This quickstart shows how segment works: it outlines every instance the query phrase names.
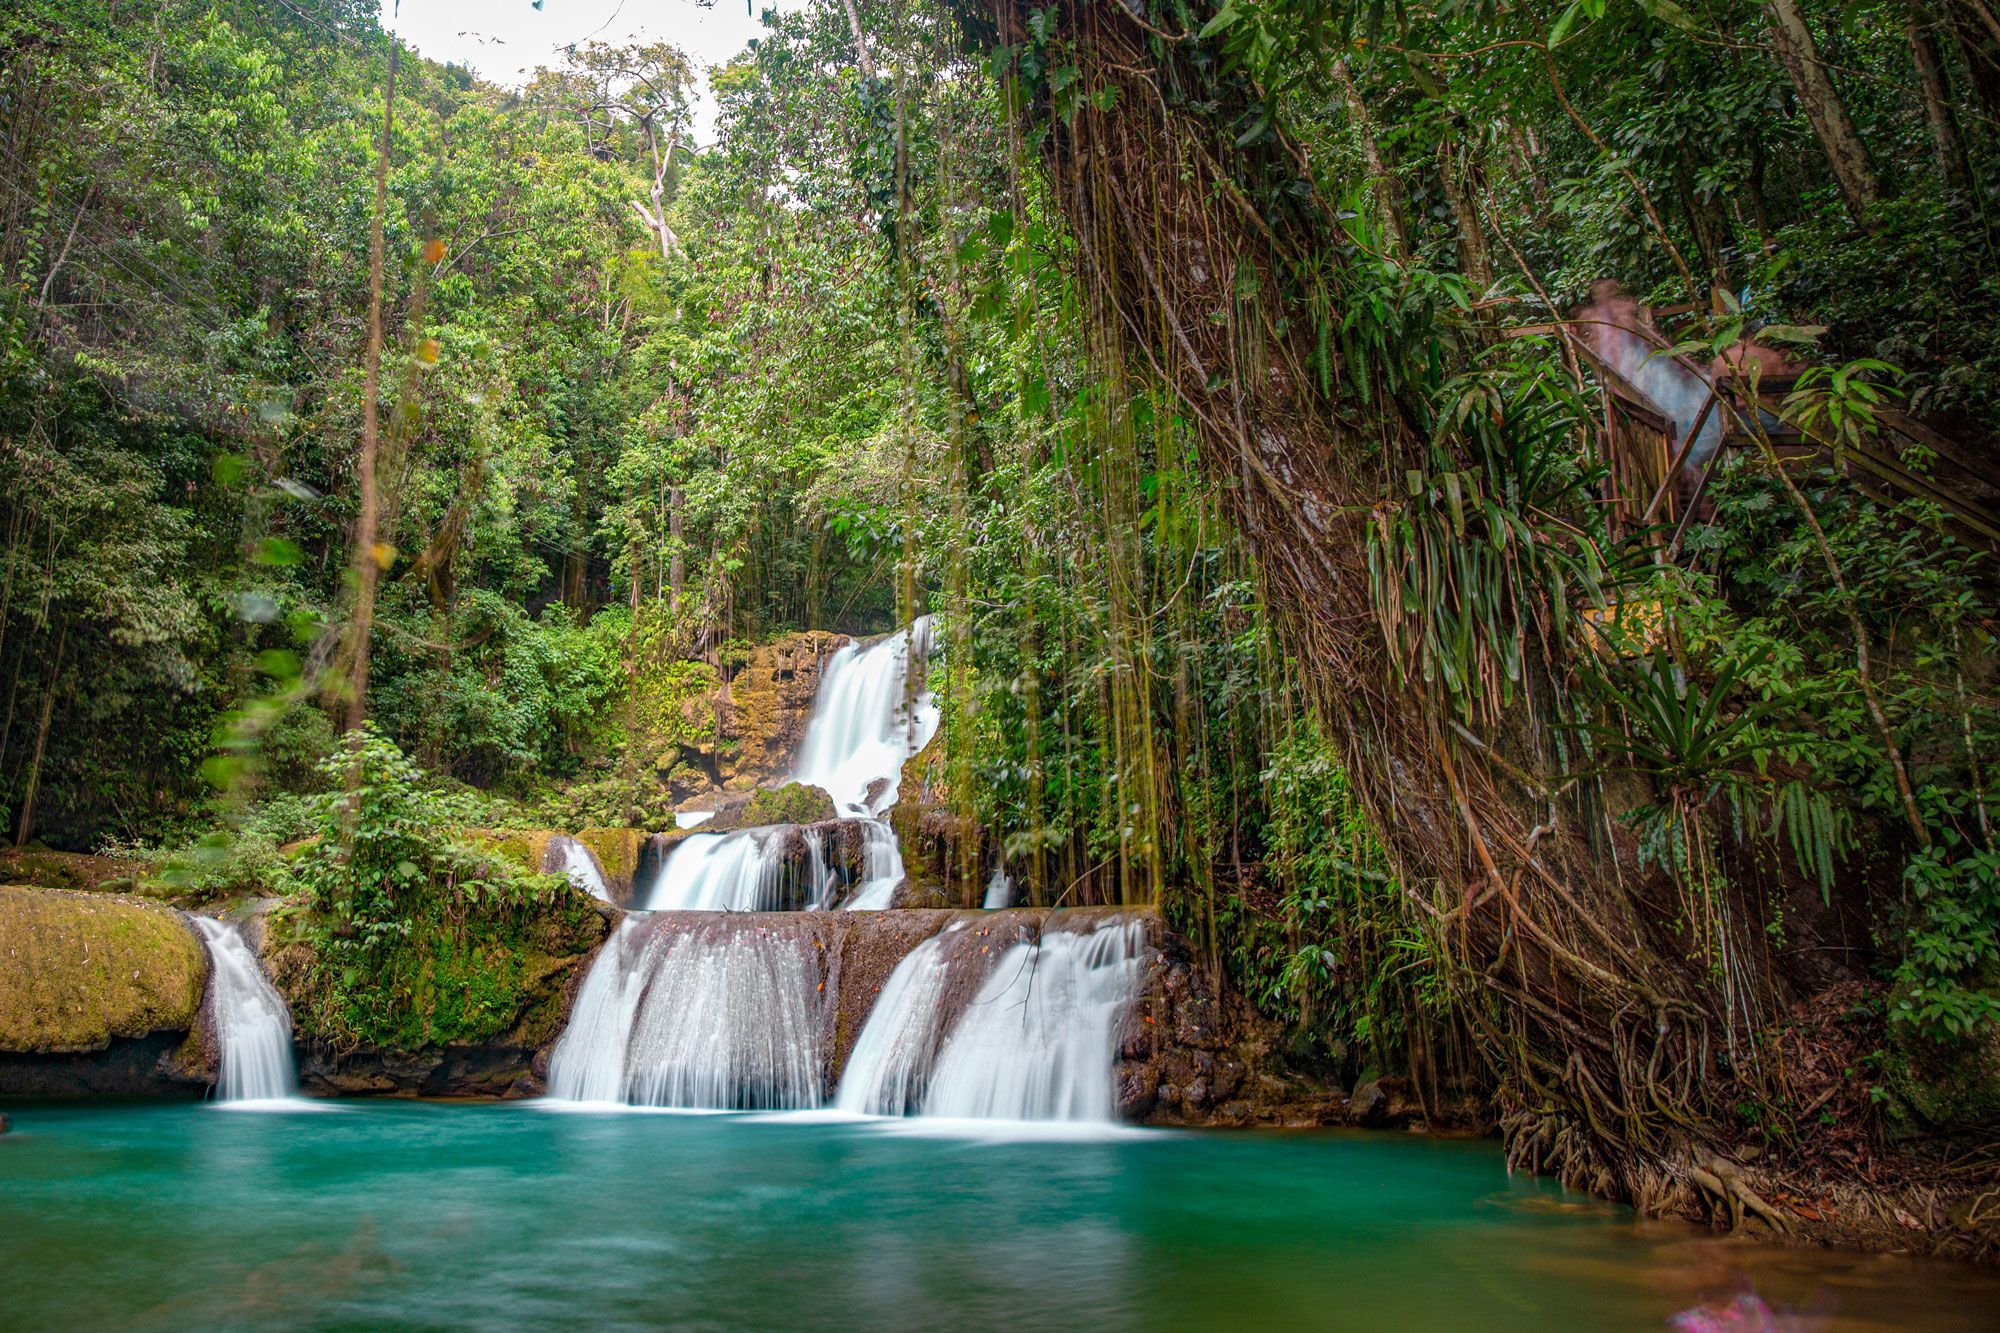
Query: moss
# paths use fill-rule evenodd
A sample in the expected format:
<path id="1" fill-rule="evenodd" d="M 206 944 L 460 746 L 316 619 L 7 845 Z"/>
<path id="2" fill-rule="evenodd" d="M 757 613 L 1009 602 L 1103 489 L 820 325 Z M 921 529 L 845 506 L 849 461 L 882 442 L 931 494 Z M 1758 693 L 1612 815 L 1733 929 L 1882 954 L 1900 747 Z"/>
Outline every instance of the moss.
<path id="1" fill-rule="evenodd" d="M 130 858 L 49 851 L 35 848 L 0 851 L 0 882 L 50 888 L 128 892 L 137 884 L 150 868 L 146 861 Z"/>
<path id="2" fill-rule="evenodd" d="M 760 789 L 752 793 L 739 822 L 743 827 L 778 824 L 812 824 L 836 819 L 837 813 L 832 797 L 819 787 L 798 783 L 789 783 L 774 789 Z"/>
<path id="3" fill-rule="evenodd" d="M 101 1049 L 115 1037 L 136 1037 L 159 1030 L 191 1030 L 199 1011 L 208 968 L 204 946 L 177 913 L 159 905 L 107 894 L 0 886 L 0 1050 L 39 1053 L 74 1052 Z"/>
<path id="4" fill-rule="evenodd" d="M 2000 1029 L 1990 1028 L 1952 1044 L 1935 1044 L 1905 1030 L 1896 1030 L 1881 1064 L 1882 1085 L 1889 1094 L 1887 1110 L 1892 1132 L 1897 1138 L 1983 1132 L 2000 1123 Z"/>
<path id="5" fill-rule="evenodd" d="M 610 887 L 617 893 L 629 892 L 642 847 L 650 835 L 646 831 L 624 828 L 584 828 L 573 836 L 595 855 Z"/>
<path id="6" fill-rule="evenodd" d="M 409 935 L 372 957 L 366 978 L 345 976 L 338 959 L 324 951 L 322 928 L 302 912 L 275 915 L 269 951 L 272 977 L 291 1005 L 300 1035 L 343 1050 L 364 1046 L 387 1052 L 412 1054 L 430 1048 L 487 1041 L 528 1029 L 534 1041 L 546 1040 L 559 1022 L 564 978 L 608 931 L 608 914 L 588 895 L 557 879 L 544 891 L 506 901 L 490 900 L 455 921 L 449 903 L 413 922 Z"/>
<path id="7" fill-rule="evenodd" d="M 560 830 L 540 829 L 465 829 L 460 836 L 473 845 L 493 853 L 519 868 L 540 873 L 548 842 L 561 834 Z"/>

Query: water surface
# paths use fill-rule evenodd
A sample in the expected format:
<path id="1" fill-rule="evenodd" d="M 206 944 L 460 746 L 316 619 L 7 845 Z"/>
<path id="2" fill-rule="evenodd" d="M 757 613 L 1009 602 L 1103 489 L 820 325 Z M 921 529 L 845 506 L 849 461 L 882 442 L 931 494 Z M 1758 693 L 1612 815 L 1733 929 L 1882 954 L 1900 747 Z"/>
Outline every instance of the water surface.
<path id="1" fill-rule="evenodd" d="M 1832 1312 L 1813 1328 L 1964 1330 L 1994 1328 L 2000 1277 L 1955 1266 L 1733 1243 L 1568 1194 L 1546 1181 L 1507 1177 L 1494 1144 L 1371 1133 L 1181 1133 L 1127 1130 L 1093 1139 L 1003 1141 L 818 1117 L 558 1112 L 545 1105 L 346 1102 L 330 1114 L 238 1114 L 203 1104 L 9 1108 L 17 1131 L 0 1138 L 0 1327 L 283 1326 L 949 1328 L 1647 1329 L 1693 1307 L 1753 1289 L 1771 1304 Z"/>

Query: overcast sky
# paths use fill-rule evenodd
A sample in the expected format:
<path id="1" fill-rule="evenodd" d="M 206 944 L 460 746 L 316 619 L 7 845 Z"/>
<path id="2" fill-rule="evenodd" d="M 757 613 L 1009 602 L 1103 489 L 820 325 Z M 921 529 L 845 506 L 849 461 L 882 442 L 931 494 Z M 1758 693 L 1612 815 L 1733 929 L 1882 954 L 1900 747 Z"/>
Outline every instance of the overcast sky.
<path id="1" fill-rule="evenodd" d="M 538 11 L 529 0 L 399 0 L 382 0 L 383 22 L 428 58 L 467 65 L 491 82 L 517 88 L 525 83 L 537 66 L 557 64 L 563 47 L 593 38 L 615 44 L 664 39 L 682 48 L 700 67 L 723 64 L 763 30 L 758 14 L 769 7 L 789 11 L 801 8 L 807 0 L 721 0 L 706 9 L 690 0 L 546 0 Z M 704 76 L 695 113 L 696 140 L 706 145 L 712 137 L 715 107 Z"/>

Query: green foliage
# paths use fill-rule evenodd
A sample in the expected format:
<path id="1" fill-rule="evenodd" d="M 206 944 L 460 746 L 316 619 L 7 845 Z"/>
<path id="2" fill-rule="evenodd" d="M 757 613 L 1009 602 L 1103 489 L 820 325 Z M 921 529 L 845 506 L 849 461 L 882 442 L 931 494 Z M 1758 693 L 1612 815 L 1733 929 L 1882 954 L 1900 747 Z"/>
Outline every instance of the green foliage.
<path id="1" fill-rule="evenodd" d="M 425 786 L 422 772 L 380 733 L 371 728 L 351 735 L 323 767 L 330 790 L 309 799 L 318 838 L 292 861 L 286 883 L 295 900 L 278 914 L 286 942 L 304 945 L 310 954 L 309 1007 L 300 1022 L 310 1035 L 342 1047 L 363 1044 L 399 1051 L 492 1038 L 512 1028 L 536 999 L 548 958 L 579 955 L 602 934 L 603 923 L 591 901 L 561 876 L 529 872 L 459 837 L 455 802 Z"/>

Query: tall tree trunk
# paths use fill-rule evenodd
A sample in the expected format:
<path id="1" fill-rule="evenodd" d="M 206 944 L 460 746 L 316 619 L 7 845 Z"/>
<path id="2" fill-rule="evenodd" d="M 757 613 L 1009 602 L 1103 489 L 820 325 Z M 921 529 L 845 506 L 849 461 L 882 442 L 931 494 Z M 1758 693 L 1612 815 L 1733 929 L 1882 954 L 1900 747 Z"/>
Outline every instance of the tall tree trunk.
<path id="1" fill-rule="evenodd" d="M 1491 253 L 1479 216 L 1476 195 L 1482 186 L 1476 147 L 1455 136 L 1442 143 L 1439 150 L 1439 167 L 1455 224 L 1455 243 L 1462 271 L 1478 296 L 1484 296 L 1495 282 Z"/>
<path id="2" fill-rule="evenodd" d="M 1690 1207 L 1687 1167 L 1731 1110 L 1715 1101 L 1725 1083 L 1708 1054 L 1721 1012 L 1675 923 L 1677 895 L 1663 878 L 1619 869 L 1586 838 L 1583 810 L 1559 789 L 1522 708 L 1480 733 L 1459 723 L 1431 685 L 1399 674 L 1377 620 L 1370 559 L 1370 524 L 1395 521 L 1406 469 L 1425 467 L 1425 438 L 1376 370 L 1370 395 L 1340 385 L 1368 371 L 1338 364 L 1317 332 L 1344 312 L 1280 295 L 1336 263 L 1338 228 L 1299 181 L 1299 155 L 1281 135 L 1233 150 L 1225 128 L 1255 114 L 1241 85 L 1213 79 L 1213 51 L 1156 43 L 1122 4 L 1059 0 L 1057 9 L 1087 93 L 1067 120 L 1036 104 L 1051 192 L 1074 234 L 1086 310 L 1100 354 L 1138 360 L 1179 397 L 1195 427 L 1202 467 L 1257 559 L 1267 607 L 1395 862 L 1409 914 L 1439 949 L 1440 984 L 1467 998 L 1461 1014 L 1500 1074 L 1503 1121 L 1515 1154 L 1596 1191 Z M 985 0 L 1005 44 L 1027 45 L 1034 0 Z M 1529 634 L 1525 677 L 1545 690 L 1553 666 Z M 1245 268 L 1256 274 L 1260 310 L 1243 297 Z M 1170 104 L 1155 95 L 1165 85 L 1182 91 Z M 1673 1070 L 1671 1090 L 1647 1071 Z"/>
<path id="3" fill-rule="evenodd" d="M 1361 147 L 1381 220 L 1387 248 L 1392 256 L 1406 256 L 1410 250 L 1403 218 L 1403 198 L 1398 180 L 1388 167 L 1374 129 L 1373 118 L 1353 78 L 1347 60 L 1335 61 L 1333 73 Z"/>
<path id="4" fill-rule="evenodd" d="M 1911 0 L 1906 13 L 1906 29 L 1938 170 L 1949 186 L 1959 194 L 1969 196 L 1972 184 L 1971 171 L 1950 96 L 1948 80 L 1935 35 L 1936 19 L 1916 0 Z"/>
<path id="5" fill-rule="evenodd" d="M 43 697 L 37 732 L 30 760 L 28 776 L 14 842 L 15 849 L 23 847 L 32 837 L 47 742 L 51 727 L 55 701 L 62 679 L 61 674 L 66 649 L 67 625 L 66 620 L 59 634 L 57 648 Z"/>
<path id="6" fill-rule="evenodd" d="M 376 165 L 373 210 L 370 233 L 368 333 L 364 369 L 361 446 L 358 463 L 359 503 L 352 564 L 356 600 L 351 620 L 348 659 L 346 729 L 352 732 L 366 721 L 372 627 L 377 588 L 383 563 L 378 527 L 380 502 L 378 493 L 379 413 L 378 402 L 381 378 L 387 175 L 392 144 L 394 102 L 399 44 L 391 38 L 382 127 Z"/>
<path id="7" fill-rule="evenodd" d="M 1764 0 L 1764 9 L 1774 49 L 1789 76 L 1800 103 L 1820 143 L 1849 214 L 1863 229 L 1873 229 L 1867 212 L 1880 199 L 1880 186 L 1874 165 L 1821 58 L 1798 0 Z"/>
<path id="8" fill-rule="evenodd" d="M 684 592 L 685 580 L 684 537 L 684 491 L 676 484 L 670 489 L 668 503 L 668 519 L 670 540 L 668 574 L 670 611 L 678 613 Z"/>

